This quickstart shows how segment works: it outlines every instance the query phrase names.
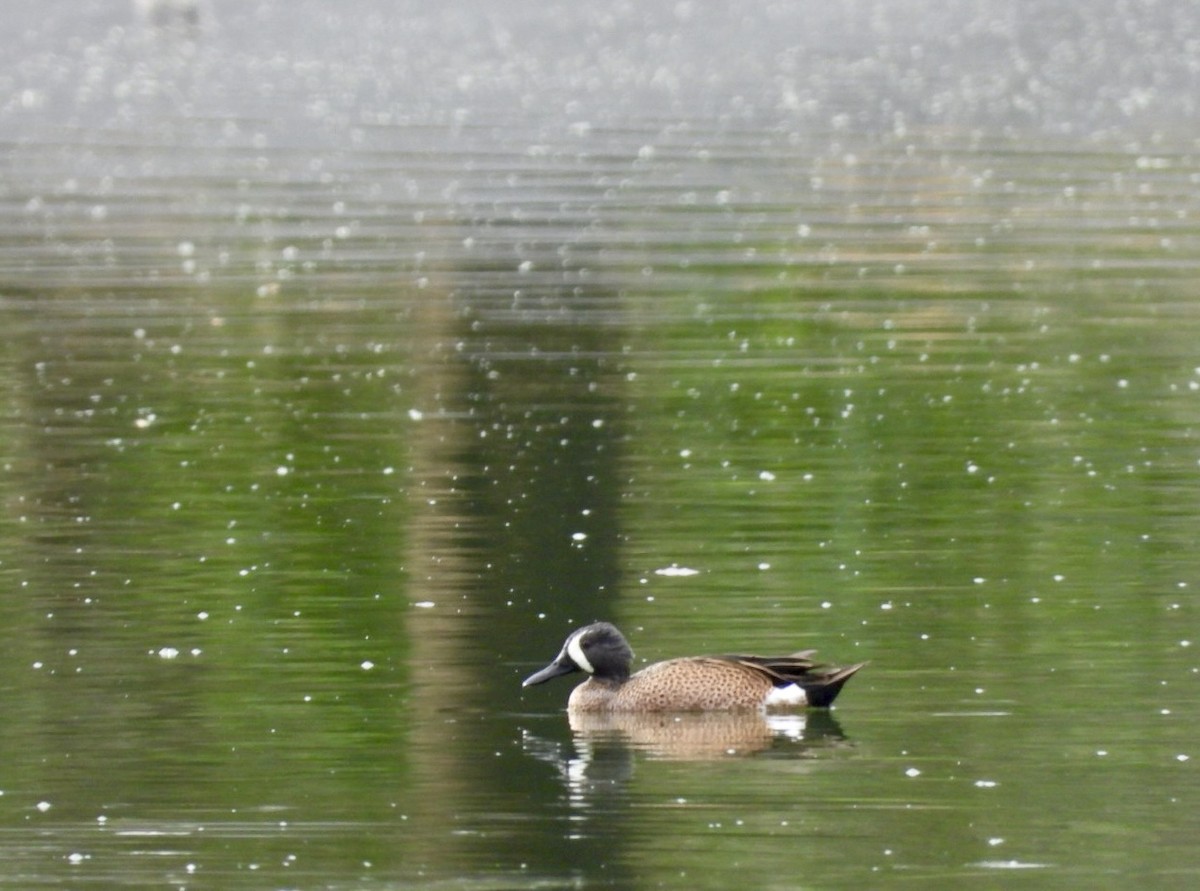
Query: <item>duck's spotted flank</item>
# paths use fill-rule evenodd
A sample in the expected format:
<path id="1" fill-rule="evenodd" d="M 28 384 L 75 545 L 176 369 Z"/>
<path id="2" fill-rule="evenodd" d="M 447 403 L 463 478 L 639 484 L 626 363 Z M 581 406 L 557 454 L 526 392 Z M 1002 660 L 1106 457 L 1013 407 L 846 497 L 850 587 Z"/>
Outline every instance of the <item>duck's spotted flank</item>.
<path id="1" fill-rule="evenodd" d="M 590 676 L 573 690 L 567 707 L 574 712 L 641 712 L 767 710 L 831 706 L 844 683 L 866 663 L 841 668 L 823 665 L 813 660 L 813 650 L 777 657 L 734 655 L 683 657 L 653 664 L 631 675 L 632 650 L 621 632 L 609 622 L 596 622 L 571 632 L 556 659 L 523 681 L 525 688 L 578 670 Z"/>

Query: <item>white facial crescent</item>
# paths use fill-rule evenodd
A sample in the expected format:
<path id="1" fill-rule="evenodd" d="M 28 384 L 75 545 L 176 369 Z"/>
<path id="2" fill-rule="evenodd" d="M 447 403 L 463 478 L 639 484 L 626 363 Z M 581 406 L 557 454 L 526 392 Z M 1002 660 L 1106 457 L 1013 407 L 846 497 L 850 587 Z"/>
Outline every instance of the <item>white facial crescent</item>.
<path id="1" fill-rule="evenodd" d="M 565 648 L 567 654 L 572 661 L 581 669 L 590 675 L 594 673 L 594 668 L 585 655 L 580 642 L 581 632 L 571 636 L 567 642 Z"/>

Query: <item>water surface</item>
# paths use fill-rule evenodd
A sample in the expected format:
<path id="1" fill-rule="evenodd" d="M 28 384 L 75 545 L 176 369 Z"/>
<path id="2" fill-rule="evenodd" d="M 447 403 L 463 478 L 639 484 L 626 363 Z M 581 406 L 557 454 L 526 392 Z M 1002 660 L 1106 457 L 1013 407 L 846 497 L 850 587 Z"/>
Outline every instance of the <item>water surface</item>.
<path id="1" fill-rule="evenodd" d="M 112 4 L 7 4 L 0 135 L 0 573 L 5 721 L 0 737 L 0 880 L 17 887 L 408 888 L 893 887 L 1192 887 L 1197 877 L 1195 586 L 1200 418 L 1200 240 L 1190 4 L 948 4 L 937 16 L 921 4 L 756 4 L 721 13 L 700 4 L 400 7 L 363 3 L 203 4 L 197 22 L 151 22 Z M 642 662 L 701 652 L 818 650 L 834 662 L 870 661 L 831 712 L 768 720 L 696 716 L 572 725 L 563 711 L 570 682 L 520 689 L 573 626 L 600 617 L 620 624 Z"/>

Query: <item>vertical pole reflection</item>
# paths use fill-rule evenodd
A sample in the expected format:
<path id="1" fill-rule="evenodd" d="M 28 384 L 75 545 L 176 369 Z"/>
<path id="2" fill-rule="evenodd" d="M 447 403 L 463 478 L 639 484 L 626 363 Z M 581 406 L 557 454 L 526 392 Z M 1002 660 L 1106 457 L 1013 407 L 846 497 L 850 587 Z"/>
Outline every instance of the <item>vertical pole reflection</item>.
<path id="1" fill-rule="evenodd" d="M 412 660 L 411 757 L 423 789 L 419 805 L 447 843 L 435 854 L 448 869 L 470 863 L 534 874 L 577 872 L 591 863 L 611 877 L 611 853 L 591 850 L 554 775 L 522 752 L 518 713 L 524 710 L 519 683 L 523 670 L 557 646 L 570 623 L 610 614 L 617 595 L 623 414 L 619 311 L 615 295 L 572 290 L 567 295 L 543 295 L 528 312 L 512 302 L 457 295 L 431 301 L 423 308 L 426 352 L 411 432 L 413 521 L 406 558 Z M 501 830 L 494 821 L 498 812 L 509 818 Z"/>

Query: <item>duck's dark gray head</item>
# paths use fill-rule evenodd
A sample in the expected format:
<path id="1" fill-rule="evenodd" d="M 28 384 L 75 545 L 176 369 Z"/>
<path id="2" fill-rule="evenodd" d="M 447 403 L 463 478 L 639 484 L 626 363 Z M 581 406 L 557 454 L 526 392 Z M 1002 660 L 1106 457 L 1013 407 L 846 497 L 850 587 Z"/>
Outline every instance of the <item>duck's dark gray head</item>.
<path id="1" fill-rule="evenodd" d="M 633 653 L 625 638 L 615 626 L 606 622 L 597 622 L 578 629 L 568 636 L 558 656 L 547 666 L 524 680 L 523 687 L 539 684 L 556 677 L 578 671 L 604 679 L 623 681 L 629 676 Z"/>

